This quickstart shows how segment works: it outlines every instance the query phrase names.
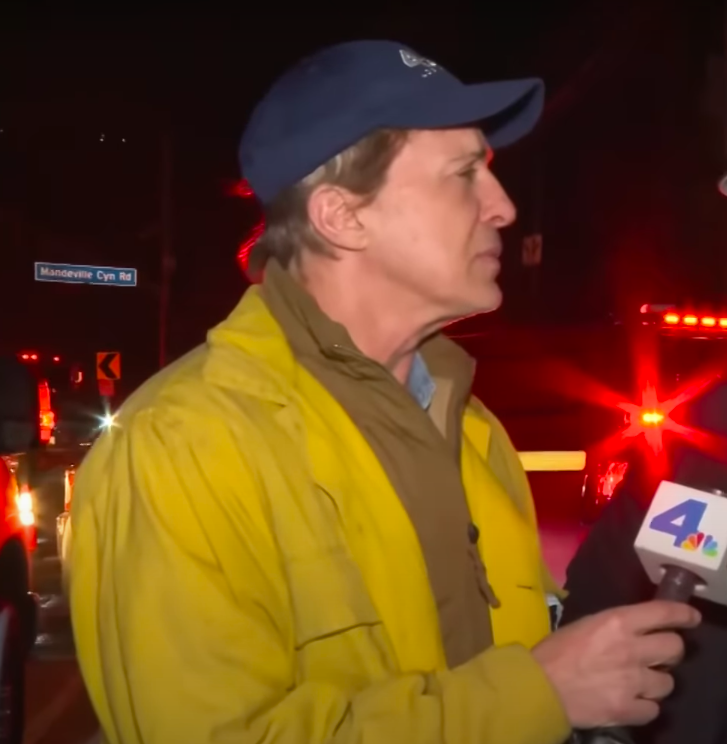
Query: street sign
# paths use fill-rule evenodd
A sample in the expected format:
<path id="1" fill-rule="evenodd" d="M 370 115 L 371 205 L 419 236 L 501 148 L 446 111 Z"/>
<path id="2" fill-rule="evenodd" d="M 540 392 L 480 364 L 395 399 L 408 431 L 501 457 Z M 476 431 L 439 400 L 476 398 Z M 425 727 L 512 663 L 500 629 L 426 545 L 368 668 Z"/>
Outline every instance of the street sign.
<path id="1" fill-rule="evenodd" d="M 110 398 L 114 396 L 115 390 L 115 386 L 113 381 L 105 379 L 98 379 L 98 387 L 100 396 Z"/>
<path id="2" fill-rule="evenodd" d="M 80 284 L 127 287 L 135 287 L 137 283 L 137 269 L 68 264 L 35 262 L 35 281 Z"/>
<path id="3" fill-rule="evenodd" d="M 116 381 L 121 379 L 121 354 L 118 352 L 98 352 L 96 355 L 96 375 L 98 380 Z"/>

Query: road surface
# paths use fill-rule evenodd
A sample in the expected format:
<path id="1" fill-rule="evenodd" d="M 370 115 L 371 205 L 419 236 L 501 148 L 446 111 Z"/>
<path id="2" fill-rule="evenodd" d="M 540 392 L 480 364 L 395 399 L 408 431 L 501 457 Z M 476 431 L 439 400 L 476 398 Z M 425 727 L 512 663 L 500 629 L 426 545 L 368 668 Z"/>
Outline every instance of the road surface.
<path id="1" fill-rule="evenodd" d="M 97 730 L 97 723 L 84 688 L 76 663 L 72 660 L 33 660 L 28 665 L 26 708 L 26 728 L 24 744 L 85 744 Z"/>
<path id="2" fill-rule="evenodd" d="M 24 744 L 85 744 L 97 730 L 97 723 L 83 685 L 75 659 L 68 607 L 62 595 L 59 562 L 52 550 L 44 551 L 42 547 L 33 567 L 34 589 L 39 594 L 41 606 L 41 623 L 33 657 L 27 666 L 26 707 L 26 731 Z"/>
<path id="3" fill-rule="evenodd" d="M 68 607 L 63 596 L 60 565 L 57 554 L 54 529 L 56 517 L 63 509 L 63 469 L 50 473 L 37 492 L 39 543 L 32 560 L 32 588 L 39 596 L 41 607 L 39 634 L 32 658 L 27 667 L 26 704 L 26 729 L 24 744 L 85 744 L 97 730 L 97 723 L 90 704 L 76 663 Z"/>

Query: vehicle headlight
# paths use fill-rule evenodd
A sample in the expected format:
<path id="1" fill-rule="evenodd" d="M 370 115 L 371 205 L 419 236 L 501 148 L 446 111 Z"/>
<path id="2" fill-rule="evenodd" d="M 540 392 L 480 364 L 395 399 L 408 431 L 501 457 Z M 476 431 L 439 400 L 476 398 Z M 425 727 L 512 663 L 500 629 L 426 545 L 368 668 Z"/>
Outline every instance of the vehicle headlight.
<path id="1" fill-rule="evenodd" d="M 106 430 L 110 429 L 114 426 L 116 419 L 115 415 L 109 413 L 105 415 L 101 418 L 100 425 L 101 428 Z"/>
<path id="2" fill-rule="evenodd" d="M 19 521 L 23 526 L 28 527 L 35 525 L 35 514 L 33 497 L 30 491 L 26 489 L 22 489 L 16 496 L 16 505 L 18 512 Z"/>

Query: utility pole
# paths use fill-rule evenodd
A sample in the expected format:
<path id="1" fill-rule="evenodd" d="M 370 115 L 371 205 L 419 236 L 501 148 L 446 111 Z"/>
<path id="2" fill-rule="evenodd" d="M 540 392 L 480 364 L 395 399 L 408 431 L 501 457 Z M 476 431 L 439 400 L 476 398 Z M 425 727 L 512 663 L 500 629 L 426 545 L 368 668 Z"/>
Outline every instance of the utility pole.
<path id="1" fill-rule="evenodd" d="M 163 368 L 166 363 L 167 353 L 171 280 L 175 265 L 173 246 L 173 212 L 172 199 L 173 159 L 172 144 L 170 134 L 166 132 L 162 134 L 161 145 L 161 238 L 160 265 L 161 271 L 159 305 L 159 369 Z"/>
<path id="2" fill-rule="evenodd" d="M 724 152 L 727 159 L 727 0 L 723 5 L 722 14 L 723 36 L 722 58 L 723 68 L 722 93 L 720 100 L 722 107 L 722 122 L 724 137 Z"/>

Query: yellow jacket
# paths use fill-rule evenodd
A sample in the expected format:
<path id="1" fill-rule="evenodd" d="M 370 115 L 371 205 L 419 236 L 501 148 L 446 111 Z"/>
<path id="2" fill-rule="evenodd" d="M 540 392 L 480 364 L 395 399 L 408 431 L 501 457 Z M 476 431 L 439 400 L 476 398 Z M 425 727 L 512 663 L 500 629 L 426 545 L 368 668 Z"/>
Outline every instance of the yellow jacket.
<path id="1" fill-rule="evenodd" d="M 496 646 L 456 669 L 446 669 L 436 610 L 418 540 L 405 511 L 366 442 L 327 391 L 295 361 L 282 333 L 255 289 L 250 290 L 228 320 L 211 332 L 209 341 L 151 380 L 124 406 L 117 425 L 100 439 L 78 472 L 72 509 L 73 539 L 70 551 L 70 597 L 79 662 L 108 742 L 120 744 L 561 744 L 571 731 L 556 694 L 528 650 L 550 632 L 545 592 L 555 590 L 542 564 L 531 497 L 518 457 L 499 423 L 474 400 L 464 419 L 462 471 L 473 520 L 480 528 L 482 557 L 501 607 L 491 611 Z"/>

